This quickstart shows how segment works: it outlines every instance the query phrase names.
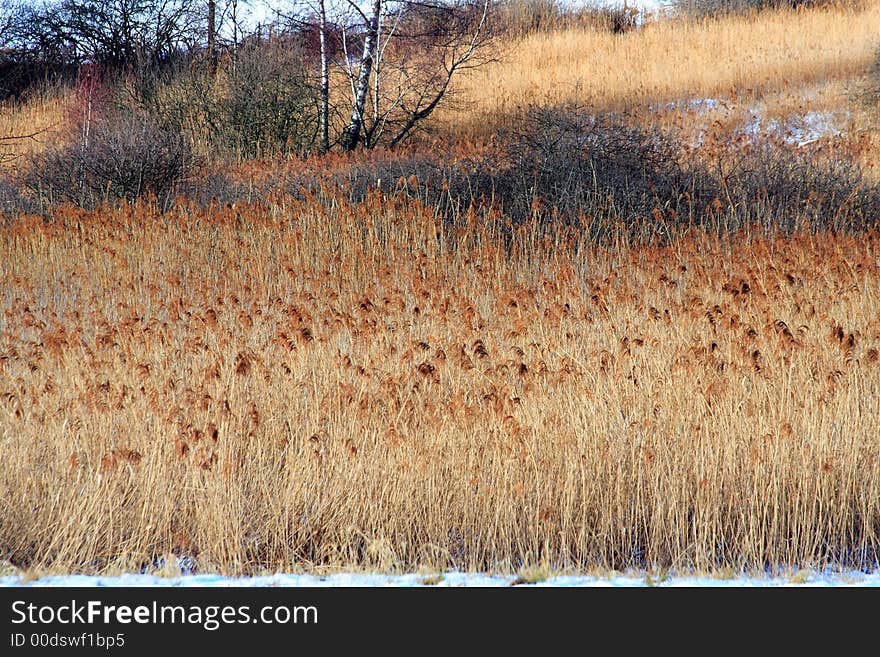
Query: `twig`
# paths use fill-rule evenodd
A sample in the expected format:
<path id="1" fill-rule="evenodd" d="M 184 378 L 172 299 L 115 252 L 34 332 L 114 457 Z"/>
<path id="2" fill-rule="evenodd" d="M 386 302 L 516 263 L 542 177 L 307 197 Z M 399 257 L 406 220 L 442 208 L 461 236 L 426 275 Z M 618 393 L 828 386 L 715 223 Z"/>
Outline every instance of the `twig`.
<path id="1" fill-rule="evenodd" d="M 49 128 L 45 128 L 29 134 L 23 135 L 14 135 L 0 136 L 0 142 L 5 141 L 18 141 L 27 139 L 36 140 L 37 136 L 46 132 Z"/>

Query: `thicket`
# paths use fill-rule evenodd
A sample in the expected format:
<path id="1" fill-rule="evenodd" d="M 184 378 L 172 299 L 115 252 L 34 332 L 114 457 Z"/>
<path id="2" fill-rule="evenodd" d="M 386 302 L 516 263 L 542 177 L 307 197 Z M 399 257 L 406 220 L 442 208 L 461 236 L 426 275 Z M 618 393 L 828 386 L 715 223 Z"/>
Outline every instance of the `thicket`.
<path id="1" fill-rule="evenodd" d="M 679 15 L 700 18 L 721 16 L 731 14 L 746 14 L 752 12 L 767 10 L 792 9 L 805 9 L 823 7 L 840 7 L 857 8 L 862 5 L 862 0 L 672 0 L 671 5 Z"/>
<path id="2" fill-rule="evenodd" d="M 40 207 L 48 219 L 55 204 L 68 203 L 85 207 L 152 196 L 164 209 L 180 194 L 203 204 L 233 204 L 241 201 L 272 203 L 279 192 L 295 198 L 308 194 L 322 194 L 328 205 L 341 196 L 358 204 L 374 192 L 412 197 L 454 224 L 463 213 L 502 214 L 513 224 L 534 220 L 578 228 L 599 243 L 620 235 L 622 228 L 629 239 L 665 240 L 696 226 L 726 233 L 746 228 L 857 231 L 877 225 L 880 214 L 880 189 L 849 160 L 833 160 L 811 151 L 774 144 L 749 144 L 712 162 L 684 148 L 666 132 L 638 128 L 578 106 L 536 107 L 524 110 L 510 128 L 489 147 L 435 149 L 413 148 L 343 157 L 335 166 L 288 166 L 280 159 L 265 175 L 247 180 L 236 172 L 240 167 L 218 167 L 199 157 L 181 127 L 193 118 L 178 110 L 187 103 L 176 101 L 152 113 L 128 108 L 100 117 L 86 139 L 39 156 L 26 180 L 26 193 L 7 183 L 0 197 L 7 213 Z M 248 124 L 238 133 L 234 124 L 224 134 L 238 138 L 240 151 L 258 155 L 260 146 L 274 143 L 257 125 Z M 252 111 L 230 103 L 223 111 Z"/>
<path id="3" fill-rule="evenodd" d="M 495 16 L 495 29 L 508 37 L 517 38 L 535 33 L 569 29 L 590 29 L 605 30 L 621 34 L 636 28 L 640 25 L 639 10 L 632 7 L 610 4 L 606 6 L 590 3 L 577 4 L 558 0 L 504 0 L 498 4 Z"/>
<path id="4" fill-rule="evenodd" d="M 748 228 L 786 231 L 803 230 L 857 231 L 876 226 L 880 217 L 880 189 L 850 160 L 831 160 L 820 153 L 773 144 L 752 144 L 712 161 L 683 147 L 667 132 L 637 128 L 577 106 L 537 107 L 524 110 L 514 123 L 518 127 L 498 136 L 496 143 L 483 148 L 449 149 L 445 153 L 416 149 L 401 152 L 381 151 L 350 159 L 328 171 L 302 166 L 289 171 L 282 167 L 245 186 L 233 178 L 215 177 L 198 195 L 203 200 L 230 204 L 242 200 L 270 199 L 279 189 L 294 197 L 305 193 L 324 194 L 327 204 L 339 192 L 356 204 L 378 191 L 388 196 L 403 195 L 417 200 L 452 224 L 468 212 L 505 216 L 513 225 L 539 219 L 544 223 L 578 228 L 600 243 L 620 236 L 622 230 L 629 239 L 663 241 L 697 226 L 722 234 Z"/>

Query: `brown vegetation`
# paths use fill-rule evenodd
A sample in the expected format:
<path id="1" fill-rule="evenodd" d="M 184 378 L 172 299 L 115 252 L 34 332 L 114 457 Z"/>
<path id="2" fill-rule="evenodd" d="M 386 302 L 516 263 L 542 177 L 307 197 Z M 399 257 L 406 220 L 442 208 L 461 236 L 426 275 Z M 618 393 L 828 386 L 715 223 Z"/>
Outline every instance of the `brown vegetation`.
<path id="1" fill-rule="evenodd" d="M 860 169 L 880 144 L 866 116 L 853 114 L 846 135 L 803 147 L 762 139 L 746 144 L 729 139 L 753 103 L 766 103 L 767 117 L 839 107 L 870 71 L 880 4 L 840 7 L 659 23 L 618 34 L 599 23 L 549 33 L 525 28 L 511 60 L 461 79 L 456 92 L 471 104 L 432 116 L 444 147 L 299 158 L 213 163 L 205 138 L 188 115 L 182 129 L 101 131 L 80 138 L 81 98 L 23 101 L 0 112 L 5 129 L 47 128 L 44 144 L 10 145 L 7 155 L 37 155 L 35 170 L 21 157 L 0 190 L 0 559 L 23 569 L 89 572 L 162 569 L 173 554 L 198 570 L 240 574 L 307 568 L 503 570 L 641 568 L 713 571 L 835 566 L 877 569 L 880 532 L 880 193 Z M 189 138 L 197 155 L 167 177 L 129 181 L 131 153 L 152 153 L 166 134 Z M 739 107 L 706 115 L 648 105 L 723 94 Z M 260 155 L 286 128 L 246 136 L 229 123 L 231 152 Z M 155 105 L 190 102 L 170 83 Z M 678 147 L 703 126 L 707 145 Z M 233 103 L 244 127 L 258 107 Z"/>
<path id="2" fill-rule="evenodd" d="M 654 566 L 703 569 L 836 564 L 873 567 L 880 538 L 880 294 L 880 238 L 874 230 L 862 235 L 738 236 L 734 242 L 693 234 L 664 247 L 594 248 L 577 235 L 524 223 L 502 247 L 503 219 L 449 227 L 415 203 L 374 194 L 361 205 L 284 200 L 273 207 L 180 208 L 161 217 L 142 205 L 111 212 L 59 211 L 51 224 L 25 218 L 10 223 L 0 234 L 3 297 L 0 339 L 0 551 L 19 566 L 95 571 L 152 564 L 157 555 L 194 555 L 198 568 L 243 573 L 302 567 L 517 569 L 522 563 L 548 562 L 559 568 Z"/>

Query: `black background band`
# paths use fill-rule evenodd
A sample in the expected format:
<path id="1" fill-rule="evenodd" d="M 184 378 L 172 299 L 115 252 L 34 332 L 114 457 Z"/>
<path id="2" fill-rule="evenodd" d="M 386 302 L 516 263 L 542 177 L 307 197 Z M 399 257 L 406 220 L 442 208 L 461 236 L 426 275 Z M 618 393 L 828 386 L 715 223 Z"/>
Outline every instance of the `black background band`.
<path id="1" fill-rule="evenodd" d="M 29 653 L 134 654 L 176 654 L 184 648 L 259 656 L 319 651 L 328 654 L 348 653 L 433 654 L 437 649 L 472 654 L 474 649 L 548 654 L 567 647 L 583 654 L 631 653 L 635 650 L 711 653 L 721 650 L 763 653 L 775 645 L 787 652 L 799 644 L 817 649 L 825 642 L 837 652 L 850 642 L 875 641 L 878 591 L 867 589 L 684 589 L 548 588 L 527 587 L 501 588 L 69 588 L 20 587 L 0 589 L 0 656 Z M 212 631 L 199 624 L 78 623 L 12 624 L 22 616 L 12 611 L 15 602 L 40 606 L 85 605 L 95 599 L 106 605 L 176 605 L 199 608 L 247 605 L 253 613 L 266 606 L 315 607 L 318 622 L 226 624 Z M 87 650 L 58 646 L 61 637 L 81 637 L 86 634 Z M 108 648 L 109 638 L 122 634 L 124 645 Z"/>

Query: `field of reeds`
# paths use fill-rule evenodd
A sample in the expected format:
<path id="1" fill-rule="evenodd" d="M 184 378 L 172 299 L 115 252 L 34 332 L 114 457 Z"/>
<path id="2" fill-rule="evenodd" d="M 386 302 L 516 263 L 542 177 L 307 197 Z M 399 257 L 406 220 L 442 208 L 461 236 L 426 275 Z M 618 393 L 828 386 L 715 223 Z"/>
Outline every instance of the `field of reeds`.
<path id="1" fill-rule="evenodd" d="M 237 573 L 313 568 L 514 570 L 526 564 L 545 563 L 559 569 L 662 567 L 714 570 L 838 564 L 877 567 L 880 520 L 880 234 L 741 235 L 733 242 L 696 232 L 660 248 L 624 244 L 598 249 L 577 235 L 526 224 L 512 230 L 501 220 L 445 225 L 416 203 L 374 195 L 359 205 L 288 200 L 272 207 L 180 208 L 162 217 L 143 206 L 96 212 L 59 211 L 52 222 L 20 220 L 0 232 L 0 464 L 0 550 L 17 566 L 80 572 L 147 568 L 166 555 L 190 556 L 198 569 Z"/>
<path id="2" fill-rule="evenodd" d="M 463 77 L 455 90 L 459 105 L 439 111 L 430 129 L 446 143 L 419 141 L 406 150 L 186 166 L 187 179 L 162 198 L 114 202 L 107 184 L 77 206 L 16 188 L 28 156 L 60 140 L 72 111 L 62 96 L 4 109 L 1 126 L 50 128 L 48 141 L 11 146 L 13 175 L 0 189 L 0 572 L 216 572 L 242 575 L 297 570 L 605 571 L 634 568 L 719 573 L 833 566 L 876 571 L 880 561 L 880 190 L 865 173 L 876 151 L 876 127 L 857 100 L 877 50 L 880 5 L 870 1 L 858 9 L 784 10 L 698 21 L 660 22 L 621 34 L 585 28 L 525 33 L 512 47 L 513 58 Z M 780 140 L 729 139 L 754 104 L 780 116 L 846 107 L 846 125 L 805 148 Z M 739 107 L 724 116 L 650 105 L 718 97 Z M 700 121 L 722 126 L 710 146 L 678 148 Z"/>

